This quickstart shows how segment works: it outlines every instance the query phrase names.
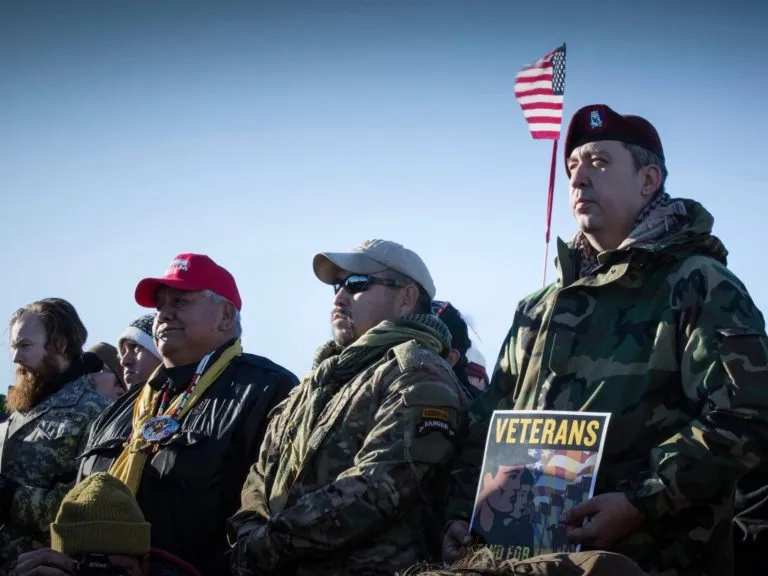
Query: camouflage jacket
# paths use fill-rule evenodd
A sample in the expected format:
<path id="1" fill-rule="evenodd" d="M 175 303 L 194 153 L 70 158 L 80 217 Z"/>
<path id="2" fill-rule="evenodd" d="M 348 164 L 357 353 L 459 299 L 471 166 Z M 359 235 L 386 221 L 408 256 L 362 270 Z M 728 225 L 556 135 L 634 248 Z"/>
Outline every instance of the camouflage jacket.
<path id="1" fill-rule="evenodd" d="M 576 278 L 577 253 L 567 244 L 558 241 L 558 281 L 519 302 L 510 332 L 504 341 L 489 389 L 470 406 L 470 432 L 455 471 L 450 519 L 468 519 L 475 493 L 489 419 L 493 409 L 542 409 L 608 412 L 612 414 L 595 493 L 621 491 L 647 516 L 645 524 L 614 549 L 628 556 L 651 574 L 728 576 L 733 573 L 731 530 L 734 487 L 739 478 L 762 461 L 768 415 L 768 347 L 763 318 L 740 281 L 726 267 L 726 249 L 711 233 L 713 218 L 698 202 L 683 200 L 687 216 L 683 227 L 650 243 L 638 243 L 599 255 L 600 266 L 592 276 Z"/>
<path id="2" fill-rule="evenodd" d="M 231 533 L 237 540 L 233 558 L 233 573 L 239 576 L 262 574 L 310 576 L 364 576 L 391 575 L 440 550 L 429 547 L 428 535 L 439 535 L 448 485 L 448 463 L 455 454 L 456 431 L 464 425 L 468 400 L 453 372 L 436 349 L 406 334 L 342 374 L 335 385 L 315 377 L 337 358 L 347 356 L 358 343 L 323 361 L 274 412 L 257 463 L 253 466 L 242 492 L 242 508 L 231 522 Z M 442 342 L 450 342 L 450 333 L 436 317 L 429 322 L 443 326 Z M 300 436 L 304 435 L 306 449 L 294 451 Z M 306 408 L 317 402 L 317 415 Z"/>
<path id="3" fill-rule="evenodd" d="M 49 525 L 55 518 L 62 499 L 75 482 L 77 470 L 77 458 L 85 441 L 90 424 L 112 401 L 94 391 L 86 374 L 73 379 L 26 414 L 14 412 L 7 421 L 0 424 L 0 470 L 3 476 L 18 484 L 8 510 L 1 510 L 3 525 L 0 529 L 0 575 L 8 574 L 20 552 L 49 545 Z"/>

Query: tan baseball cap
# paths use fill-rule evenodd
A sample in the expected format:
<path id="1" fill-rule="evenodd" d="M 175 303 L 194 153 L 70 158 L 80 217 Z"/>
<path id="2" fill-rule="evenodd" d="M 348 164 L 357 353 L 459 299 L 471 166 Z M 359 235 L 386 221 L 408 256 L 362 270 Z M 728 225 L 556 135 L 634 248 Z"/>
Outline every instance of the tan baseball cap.
<path id="1" fill-rule="evenodd" d="M 374 274 L 388 270 L 392 270 L 408 276 L 423 288 L 430 298 L 434 299 L 436 291 L 434 283 L 427 267 L 420 257 L 414 252 L 395 242 L 378 239 L 365 241 L 359 246 L 346 253 L 319 253 L 313 257 L 313 270 L 318 279 L 327 284 L 331 285 L 338 281 L 339 272 L 343 271 L 353 274 Z"/>

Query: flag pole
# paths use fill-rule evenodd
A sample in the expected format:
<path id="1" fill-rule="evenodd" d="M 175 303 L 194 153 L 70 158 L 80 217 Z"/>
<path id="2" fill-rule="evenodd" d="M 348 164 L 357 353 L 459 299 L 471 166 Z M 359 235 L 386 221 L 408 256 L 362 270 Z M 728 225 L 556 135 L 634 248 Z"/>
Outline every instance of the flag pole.
<path id="1" fill-rule="evenodd" d="M 543 282 L 542 287 L 546 287 L 546 283 L 548 262 L 548 251 L 550 240 L 551 223 L 554 193 L 558 139 L 553 139 L 553 145 L 549 183 L 547 202 L 546 224 L 545 243 L 545 250 L 543 268 Z"/>

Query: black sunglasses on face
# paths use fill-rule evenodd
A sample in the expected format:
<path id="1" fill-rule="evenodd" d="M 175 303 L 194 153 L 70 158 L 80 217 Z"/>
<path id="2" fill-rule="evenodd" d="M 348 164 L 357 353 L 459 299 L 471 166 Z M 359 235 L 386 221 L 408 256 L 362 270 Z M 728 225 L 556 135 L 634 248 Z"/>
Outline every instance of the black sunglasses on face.
<path id="1" fill-rule="evenodd" d="M 341 282 L 337 282 L 333 284 L 334 292 L 336 294 L 343 288 L 351 295 L 366 291 L 373 285 L 382 285 L 392 287 L 404 287 L 406 284 L 395 280 L 378 278 L 368 275 L 351 275 Z"/>

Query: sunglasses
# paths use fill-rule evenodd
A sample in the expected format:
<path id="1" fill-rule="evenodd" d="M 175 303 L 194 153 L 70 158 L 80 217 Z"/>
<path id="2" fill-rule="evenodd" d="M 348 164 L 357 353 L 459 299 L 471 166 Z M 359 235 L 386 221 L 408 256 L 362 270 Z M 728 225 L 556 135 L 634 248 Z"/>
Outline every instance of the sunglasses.
<path id="1" fill-rule="evenodd" d="M 378 278 L 368 275 L 355 274 L 349 276 L 341 282 L 333 283 L 334 293 L 338 293 L 343 288 L 351 295 L 357 294 L 365 291 L 374 285 L 380 285 L 392 287 L 403 287 L 407 284 L 395 280 Z"/>

